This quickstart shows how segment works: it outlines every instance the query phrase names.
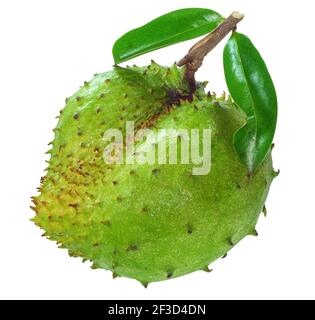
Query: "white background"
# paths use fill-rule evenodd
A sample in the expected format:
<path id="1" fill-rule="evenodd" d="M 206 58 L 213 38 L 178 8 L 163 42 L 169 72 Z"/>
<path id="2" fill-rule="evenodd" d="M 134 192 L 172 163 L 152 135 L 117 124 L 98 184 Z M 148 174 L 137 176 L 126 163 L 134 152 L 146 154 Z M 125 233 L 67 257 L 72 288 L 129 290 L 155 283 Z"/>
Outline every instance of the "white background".
<path id="1" fill-rule="evenodd" d="M 314 1 L 190 0 L 137 0 L 129 1 L 81 0 L 22 1 L 0 1 L 0 102 L 1 160 L 0 251 L 0 298 L 123 299 L 288 299 L 315 298 L 315 218 L 314 199 L 315 195 L 314 152 L 315 107 L 314 102 L 315 83 L 314 53 Z M 281 175 L 274 183 L 267 203 L 268 217 L 260 220 L 258 227 L 259 237 L 246 239 L 229 254 L 228 258 L 214 264 L 214 272 L 210 274 L 199 272 L 169 281 L 151 284 L 147 290 L 133 280 L 121 278 L 112 281 L 111 272 L 90 269 L 88 264 L 82 264 L 80 259 L 70 258 L 64 250 L 58 249 L 55 243 L 41 237 L 42 231 L 28 220 L 34 215 L 29 208 L 31 196 L 35 194 L 45 167 L 47 144 L 53 137 L 52 130 L 56 123 L 55 117 L 64 105 L 64 99 L 75 92 L 84 81 L 91 79 L 94 73 L 108 70 L 112 67 L 111 47 L 115 40 L 124 33 L 164 13 L 184 7 L 200 7 L 211 8 L 226 16 L 236 9 L 247 15 L 239 27 L 239 31 L 246 33 L 260 50 L 268 65 L 278 91 L 279 105 L 279 120 L 275 143 L 274 158 L 276 168 L 281 168 Z M 210 80 L 209 88 L 220 93 L 226 89 L 222 72 L 222 45 L 207 57 L 203 67 L 198 73 L 198 80 Z M 162 64 L 168 65 L 182 57 L 193 43 L 193 40 L 134 59 L 133 63 L 141 65 L 148 64 L 151 58 Z"/>

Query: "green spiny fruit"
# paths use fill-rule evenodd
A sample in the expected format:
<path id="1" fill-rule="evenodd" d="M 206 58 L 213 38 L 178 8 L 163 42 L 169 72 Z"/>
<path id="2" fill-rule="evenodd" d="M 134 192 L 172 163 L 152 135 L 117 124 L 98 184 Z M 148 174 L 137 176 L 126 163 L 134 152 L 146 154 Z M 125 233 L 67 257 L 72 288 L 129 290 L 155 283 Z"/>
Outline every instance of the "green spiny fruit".
<path id="1" fill-rule="evenodd" d="M 77 256 L 93 262 L 93 268 L 104 268 L 112 271 L 114 275 L 134 278 L 144 284 L 180 276 L 199 270 L 207 270 L 210 263 L 223 256 L 246 235 L 257 235 L 255 228 L 259 215 L 263 211 L 265 202 L 274 174 L 270 152 L 254 175 L 249 175 L 246 168 L 241 163 L 233 147 L 233 134 L 246 123 L 246 115 L 229 100 L 204 93 L 204 84 L 199 83 L 196 93 L 187 99 L 188 87 L 184 79 L 184 68 L 164 68 L 153 62 L 148 68 L 124 68 L 116 67 L 113 71 L 97 75 L 68 100 L 61 113 L 50 152 L 51 156 L 46 176 L 42 180 L 39 196 L 33 197 L 35 214 L 34 222 L 44 230 L 47 237 L 68 249 L 71 256 Z M 212 166 L 209 175 L 197 176 L 192 174 L 192 164 L 163 165 L 141 164 L 106 164 L 103 158 L 103 151 L 108 143 L 103 138 L 104 132 L 111 127 L 125 131 L 126 121 L 135 121 L 136 129 L 147 128 L 156 131 L 162 128 L 186 129 L 195 128 L 199 129 L 212 128 Z"/>

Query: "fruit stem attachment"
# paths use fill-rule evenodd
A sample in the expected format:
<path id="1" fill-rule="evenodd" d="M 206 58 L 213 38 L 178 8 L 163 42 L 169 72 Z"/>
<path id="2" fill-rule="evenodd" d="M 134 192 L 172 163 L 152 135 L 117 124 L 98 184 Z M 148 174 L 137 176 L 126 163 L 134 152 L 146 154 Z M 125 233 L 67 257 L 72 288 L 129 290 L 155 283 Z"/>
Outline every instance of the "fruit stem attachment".
<path id="1" fill-rule="evenodd" d="M 218 26 L 217 28 L 195 44 L 189 51 L 185 57 L 180 60 L 177 64 L 180 67 L 186 65 L 186 70 L 185 77 L 188 81 L 190 89 L 191 94 L 195 92 L 196 88 L 195 74 L 201 66 L 206 55 L 216 47 L 225 37 L 229 32 L 235 30 L 237 25 L 245 16 L 235 11 Z"/>

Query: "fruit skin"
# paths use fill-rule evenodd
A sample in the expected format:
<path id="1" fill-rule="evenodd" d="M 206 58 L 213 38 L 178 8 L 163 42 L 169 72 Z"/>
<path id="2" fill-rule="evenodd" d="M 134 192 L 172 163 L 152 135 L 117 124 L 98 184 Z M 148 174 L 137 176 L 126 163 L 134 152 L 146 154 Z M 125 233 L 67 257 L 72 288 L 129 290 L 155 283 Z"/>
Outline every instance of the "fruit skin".
<path id="1" fill-rule="evenodd" d="M 47 237 L 69 250 L 70 255 L 93 261 L 92 267 L 111 270 L 115 276 L 123 276 L 136 279 L 145 285 L 151 282 L 169 279 L 200 270 L 208 270 L 207 265 L 224 255 L 243 238 L 248 235 L 256 235 L 255 226 L 264 206 L 274 174 L 270 152 L 254 176 L 250 176 L 239 160 L 233 146 L 233 135 L 246 121 L 245 115 L 228 99 L 207 95 L 201 83 L 192 101 L 177 98 L 187 94 L 187 84 L 182 80 L 184 71 L 175 66 L 164 68 L 153 62 L 148 68 L 116 68 L 111 72 L 98 74 L 67 101 L 66 107 L 62 111 L 56 129 L 46 176 L 42 180 L 39 196 L 33 197 L 35 213 L 34 222 L 44 230 Z M 193 165 L 107 165 L 103 159 L 103 151 L 107 143 L 101 138 L 108 128 L 119 128 L 124 131 L 126 121 L 133 121 L 138 129 L 148 127 L 154 131 L 160 128 L 212 128 L 212 165 L 210 175 L 196 177 L 191 174 Z"/>

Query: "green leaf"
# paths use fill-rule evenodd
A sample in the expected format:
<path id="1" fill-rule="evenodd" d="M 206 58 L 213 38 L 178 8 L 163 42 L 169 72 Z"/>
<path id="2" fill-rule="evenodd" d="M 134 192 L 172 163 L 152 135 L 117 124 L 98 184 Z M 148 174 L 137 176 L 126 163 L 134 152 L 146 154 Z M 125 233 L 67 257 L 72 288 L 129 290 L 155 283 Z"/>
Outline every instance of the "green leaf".
<path id="1" fill-rule="evenodd" d="M 224 50 L 224 66 L 226 82 L 232 97 L 235 102 L 247 115 L 247 124 L 236 132 L 234 136 L 234 145 L 240 159 L 244 165 L 246 165 L 250 173 L 253 173 L 263 161 L 270 149 L 276 128 L 277 116 L 277 98 L 275 88 L 265 63 L 260 54 L 249 38 L 242 34 L 235 32 L 229 40 Z"/>
<path id="2" fill-rule="evenodd" d="M 146 53 L 171 45 L 184 41 L 195 38 L 213 31 L 224 19 L 221 15 L 211 10 L 198 8 L 188 8 L 171 12 L 156 19 L 139 28 L 133 30 L 127 33 L 117 40 L 113 47 L 113 55 L 115 63 L 117 64 Z"/>

